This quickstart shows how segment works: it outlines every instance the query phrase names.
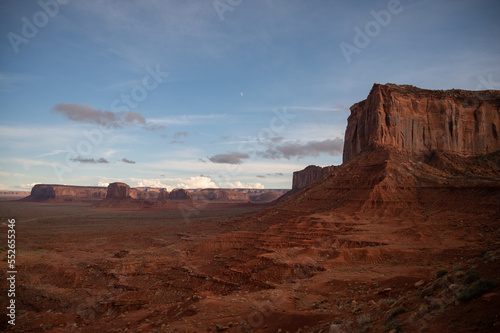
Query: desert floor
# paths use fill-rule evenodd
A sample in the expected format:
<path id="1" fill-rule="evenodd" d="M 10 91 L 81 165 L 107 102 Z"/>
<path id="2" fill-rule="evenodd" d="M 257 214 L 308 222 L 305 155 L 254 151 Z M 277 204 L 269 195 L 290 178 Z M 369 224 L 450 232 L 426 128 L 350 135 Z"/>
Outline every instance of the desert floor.
<path id="1" fill-rule="evenodd" d="M 468 217 L 452 210 L 428 216 L 403 216 L 389 220 L 328 212 L 302 215 L 269 210 L 255 213 L 266 206 L 251 204 L 198 204 L 175 202 L 160 209 L 113 210 L 92 207 L 90 203 L 74 204 L 0 202 L 1 257 L 6 258 L 7 219 L 16 218 L 16 326 L 7 325 L 4 314 L 0 322 L 0 329 L 29 332 L 204 332 L 208 331 L 248 332 L 492 332 L 500 330 L 500 289 L 494 286 L 470 301 L 456 301 L 478 279 L 500 281 L 499 240 L 498 221 L 491 221 L 498 213 L 492 212 Z M 5 258 L 0 264 L 2 287 L 2 309 L 7 306 L 7 263 Z M 275 224 L 269 214 L 276 214 Z"/>

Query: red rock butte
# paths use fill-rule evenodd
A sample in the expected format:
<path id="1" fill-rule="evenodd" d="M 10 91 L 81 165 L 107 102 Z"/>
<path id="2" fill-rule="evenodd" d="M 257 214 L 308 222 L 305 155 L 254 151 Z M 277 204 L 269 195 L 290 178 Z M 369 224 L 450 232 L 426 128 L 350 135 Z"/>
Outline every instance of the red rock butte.
<path id="1" fill-rule="evenodd" d="M 366 100 L 357 103 L 352 106 L 345 135 L 343 162 L 348 162 L 361 152 L 371 150 L 378 146 L 388 146 L 396 148 L 402 151 L 408 151 L 419 154 L 428 154 L 434 151 L 458 154 L 464 156 L 475 156 L 500 150 L 500 140 L 499 136 L 500 126 L 500 92 L 491 90 L 485 91 L 445 90 L 426 90 L 407 85 L 375 84 Z"/>

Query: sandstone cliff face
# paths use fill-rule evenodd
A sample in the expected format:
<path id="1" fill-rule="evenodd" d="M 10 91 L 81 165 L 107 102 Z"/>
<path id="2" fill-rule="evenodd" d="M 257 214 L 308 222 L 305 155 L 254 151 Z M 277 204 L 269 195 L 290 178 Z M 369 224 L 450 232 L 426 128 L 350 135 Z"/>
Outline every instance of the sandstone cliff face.
<path id="1" fill-rule="evenodd" d="M 271 202 L 276 200 L 285 194 L 289 190 L 267 190 L 269 191 L 264 191 L 257 193 L 249 193 L 249 198 L 251 202 L 262 203 L 266 203 Z"/>
<path id="2" fill-rule="evenodd" d="M 25 200 L 28 201 L 44 201 L 48 200 L 61 201 L 96 200 L 104 199 L 106 192 L 106 188 L 104 187 L 69 186 L 63 185 L 37 184 L 32 188 L 31 193 Z"/>
<path id="3" fill-rule="evenodd" d="M 322 167 L 312 165 L 307 167 L 303 170 L 297 171 L 293 173 L 292 188 L 294 190 L 299 190 L 307 187 L 314 182 L 323 178 L 330 174 L 334 171 L 336 167 L 332 166 Z"/>
<path id="4" fill-rule="evenodd" d="M 219 189 L 204 189 L 197 192 L 193 192 L 192 195 L 193 200 L 202 201 L 234 201 L 249 202 L 249 197 L 246 192 L 240 192 L 235 190 Z"/>
<path id="5" fill-rule="evenodd" d="M 169 197 L 169 192 L 165 189 L 161 189 L 161 190 L 158 194 L 157 200 L 160 201 L 167 200 Z"/>
<path id="6" fill-rule="evenodd" d="M 171 191 L 168 196 L 168 199 L 177 200 L 186 200 L 191 198 L 191 193 L 183 189 L 175 189 Z"/>
<path id="7" fill-rule="evenodd" d="M 454 153 L 464 156 L 475 156 L 500 150 L 500 91 L 480 91 L 448 90 L 444 91 L 426 90 L 410 86 L 385 85 L 375 84 L 372 89 L 367 99 L 352 106 L 345 135 L 343 158 L 344 163 L 349 161 L 360 152 L 372 150 L 379 146 L 391 146 L 403 151 L 408 151 L 419 154 L 424 154 L 436 151 L 448 153 Z"/>
<path id="8" fill-rule="evenodd" d="M 102 187 L 94 187 L 72 186 L 59 185 L 41 184 L 37 184 L 32 188 L 30 196 L 24 199 L 28 201 L 41 201 L 52 200 L 71 201 L 81 199 L 96 200 L 105 198 L 106 188 Z"/>
<path id="9" fill-rule="evenodd" d="M 131 188 L 131 197 L 134 198 L 144 200 L 155 200 L 159 199 L 161 193 L 166 190 L 162 188 L 140 187 L 134 187 L 136 188 Z"/>
<path id="10" fill-rule="evenodd" d="M 131 198 L 131 189 L 129 185 L 128 185 L 124 183 L 117 182 L 109 184 L 109 185 L 107 189 L 106 199 L 120 199 Z M 136 191 L 134 191 L 134 195 L 136 198 Z"/>

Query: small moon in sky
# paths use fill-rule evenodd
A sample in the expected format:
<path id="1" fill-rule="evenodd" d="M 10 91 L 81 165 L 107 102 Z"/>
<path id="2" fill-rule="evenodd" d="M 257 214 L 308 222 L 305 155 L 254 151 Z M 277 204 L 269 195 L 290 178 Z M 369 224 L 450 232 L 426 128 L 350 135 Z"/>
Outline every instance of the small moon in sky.
<path id="1" fill-rule="evenodd" d="M 242 93 L 244 92 L 239 93 L 241 94 L 241 96 L 245 95 Z"/>

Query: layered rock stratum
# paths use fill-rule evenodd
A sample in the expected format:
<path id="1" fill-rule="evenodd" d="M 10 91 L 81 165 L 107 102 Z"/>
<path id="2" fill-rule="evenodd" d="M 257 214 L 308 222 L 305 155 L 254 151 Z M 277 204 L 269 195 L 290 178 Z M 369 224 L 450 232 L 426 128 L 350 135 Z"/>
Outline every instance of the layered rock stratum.
<path id="1" fill-rule="evenodd" d="M 311 165 L 302 170 L 293 172 L 292 186 L 292 190 L 300 190 L 305 188 L 309 186 L 313 183 L 321 179 L 322 179 L 330 174 L 335 170 L 335 166 L 330 166 L 322 167 Z"/>
<path id="2" fill-rule="evenodd" d="M 229 202 L 249 202 L 249 197 L 247 193 L 234 190 L 224 189 L 203 189 L 203 190 L 195 192 L 191 194 L 192 199 L 198 201 L 220 201 L 225 202 L 223 201 Z"/>
<path id="3" fill-rule="evenodd" d="M 131 190 L 130 186 L 124 183 L 119 182 L 115 182 L 108 185 L 106 197 L 106 199 L 122 199 L 131 198 L 130 194 Z"/>
<path id="4" fill-rule="evenodd" d="M 25 201 L 36 201 L 73 202 L 94 200 L 99 201 L 105 199 L 113 200 L 115 206 L 117 200 L 124 200 L 129 202 L 129 199 L 141 201 L 148 205 L 145 201 L 157 201 L 157 204 L 170 200 L 183 200 L 202 201 L 225 202 L 271 202 L 287 192 L 287 190 L 261 189 L 241 189 L 237 190 L 229 189 L 175 189 L 170 192 L 162 188 L 153 188 L 145 187 L 131 188 L 128 184 L 121 182 L 114 182 L 107 187 L 96 187 L 38 184 L 33 187 L 30 195 L 23 199 Z"/>
<path id="5" fill-rule="evenodd" d="M 50 200 L 55 201 L 68 201 L 91 200 L 101 200 L 106 197 L 107 187 L 74 186 L 43 184 L 37 184 L 32 189 L 30 195 L 22 200 L 38 202 Z"/>
<path id="6" fill-rule="evenodd" d="M 375 84 L 366 100 L 357 103 L 352 106 L 345 134 L 343 160 L 348 162 L 361 152 L 375 149 L 380 146 L 388 146 L 403 151 L 419 154 L 428 154 L 437 151 L 445 153 L 452 153 L 464 156 L 474 156 L 491 153 L 500 150 L 500 92 L 491 90 L 484 91 L 446 90 L 429 90 L 417 88 L 413 86 L 388 84 L 384 85 Z"/>

